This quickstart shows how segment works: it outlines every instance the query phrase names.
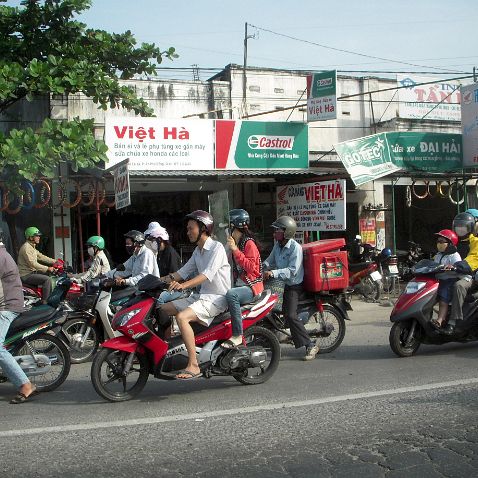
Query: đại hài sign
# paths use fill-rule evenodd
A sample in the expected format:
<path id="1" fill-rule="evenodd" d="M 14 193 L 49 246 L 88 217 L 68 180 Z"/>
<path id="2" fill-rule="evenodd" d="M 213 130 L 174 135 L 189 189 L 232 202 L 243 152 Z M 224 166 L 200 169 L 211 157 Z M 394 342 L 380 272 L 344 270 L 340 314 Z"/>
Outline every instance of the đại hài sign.
<path id="1" fill-rule="evenodd" d="M 276 192 L 277 212 L 277 216 L 287 215 L 293 217 L 296 222 L 298 227 L 298 231 L 341 231 L 346 229 L 346 191 L 345 180 L 330 180 L 303 184 L 282 186 L 278 187 Z"/>
<path id="2" fill-rule="evenodd" d="M 342 162 L 356 185 L 360 185 L 400 170 L 427 172 L 451 172 L 459 170 L 463 167 L 462 134 L 438 133 L 404 132 L 388 132 L 369 136 L 337 144 L 335 148 Z"/>

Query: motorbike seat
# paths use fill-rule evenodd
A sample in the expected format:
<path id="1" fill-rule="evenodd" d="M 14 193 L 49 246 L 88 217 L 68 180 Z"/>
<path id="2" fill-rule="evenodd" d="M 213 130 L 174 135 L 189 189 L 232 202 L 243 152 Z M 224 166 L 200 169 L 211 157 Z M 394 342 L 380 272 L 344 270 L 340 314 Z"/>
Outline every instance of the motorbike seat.
<path id="1" fill-rule="evenodd" d="M 112 292 L 111 298 L 111 302 L 115 302 L 116 301 L 133 295 L 137 290 L 134 286 L 130 286 L 123 289 L 117 290 Z"/>
<path id="2" fill-rule="evenodd" d="M 49 319 L 55 315 L 56 309 L 50 306 L 46 305 L 40 305 L 42 306 L 35 307 L 19 315 L 12 323 L 8 331 L 7 336 L 10 336 L 20 330 L 28 328 L 45 321 Z"/>
<path id="3" fill-rule="evenodd" d="M 371 262 L 362 262 L 358 263 L 350 263 L 348 264 L 348 268 L 350 272 L 357 272 L 364 269 L 368 268 L 370 266 Z"/>

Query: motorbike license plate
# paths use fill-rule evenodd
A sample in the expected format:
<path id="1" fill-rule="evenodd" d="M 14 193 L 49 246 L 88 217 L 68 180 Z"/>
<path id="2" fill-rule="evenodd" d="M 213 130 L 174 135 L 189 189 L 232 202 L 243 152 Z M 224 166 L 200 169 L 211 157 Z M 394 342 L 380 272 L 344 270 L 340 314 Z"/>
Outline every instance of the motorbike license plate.
<path id="1" fill-rule="evenodd" d="M 397 276 L 399 272 L 398 270 L 398 266 L 396 265 L 389 265 L 388 267 L 390 274 L 397 274 Z"/>
<path id="2" fill-rule="evenodd" d="M 377 281 L 381 279 L 382 277 L 382 276 L 379 271 L 375 271 L 371 273 L 370 276 L 373 281 Z"/>

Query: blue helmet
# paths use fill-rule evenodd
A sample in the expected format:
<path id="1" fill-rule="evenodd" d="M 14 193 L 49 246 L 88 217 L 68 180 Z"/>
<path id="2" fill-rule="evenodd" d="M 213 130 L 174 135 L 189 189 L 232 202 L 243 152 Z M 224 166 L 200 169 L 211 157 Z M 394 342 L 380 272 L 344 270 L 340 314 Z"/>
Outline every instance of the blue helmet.
<path id="1" fill-rule="evenodd" d="M 475 219 L 478 219 L 478 209 L 472 208 L 468 209 L 464 212 L 471 214 Z"/>

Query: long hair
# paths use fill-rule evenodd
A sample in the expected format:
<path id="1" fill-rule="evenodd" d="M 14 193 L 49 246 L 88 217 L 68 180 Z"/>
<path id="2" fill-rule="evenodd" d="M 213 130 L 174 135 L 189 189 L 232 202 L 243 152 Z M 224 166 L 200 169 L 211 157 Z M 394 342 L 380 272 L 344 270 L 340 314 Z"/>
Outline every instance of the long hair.
<path id="1" fill-rule="evenodd" d="M 256 234 L 255 234 L 251 231 L 247 225 L 246 225 L 242 228 L 240 228 L 242 231 L 245 237 L 250 238 L 253 240 L 256 245 L 256 246 L 258 249 L 260 253 L 262 249 L 262 247 L 258 239 L 257 238 Z"/>

